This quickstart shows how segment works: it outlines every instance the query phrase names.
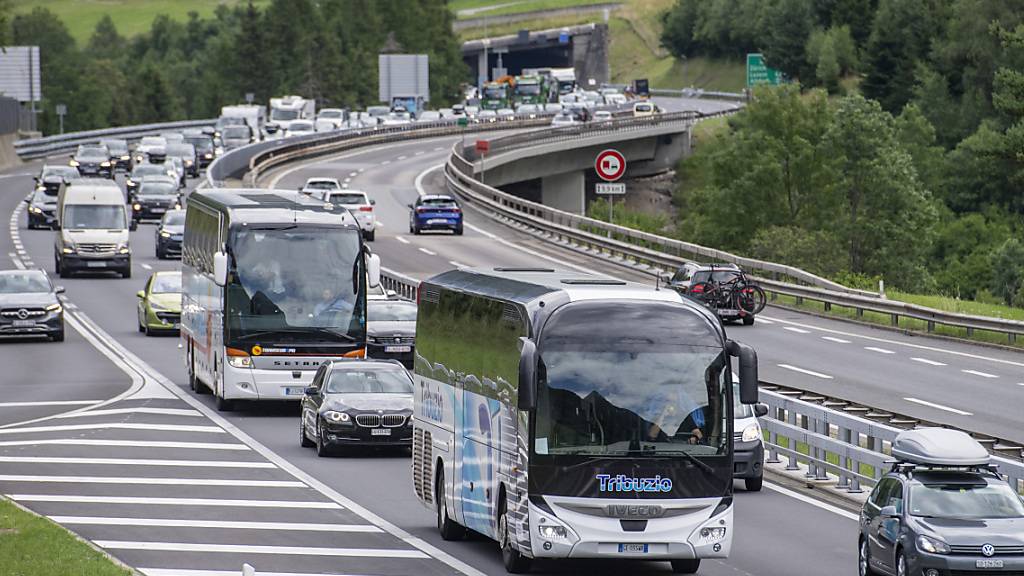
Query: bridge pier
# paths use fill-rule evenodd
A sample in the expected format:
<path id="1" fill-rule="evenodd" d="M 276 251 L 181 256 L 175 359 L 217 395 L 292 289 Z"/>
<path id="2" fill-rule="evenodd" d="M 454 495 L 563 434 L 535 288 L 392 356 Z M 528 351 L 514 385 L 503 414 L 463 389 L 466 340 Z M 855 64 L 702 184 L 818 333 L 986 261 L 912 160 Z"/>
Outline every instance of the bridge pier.
<path id="1" fill-rule="evenodd" d="M 546 206 L 575 214 L 585 214 L 585 177 L 582 171 L 577 170 L 568 173 L 546 176 L 541 179 L 541 201 Z"/>

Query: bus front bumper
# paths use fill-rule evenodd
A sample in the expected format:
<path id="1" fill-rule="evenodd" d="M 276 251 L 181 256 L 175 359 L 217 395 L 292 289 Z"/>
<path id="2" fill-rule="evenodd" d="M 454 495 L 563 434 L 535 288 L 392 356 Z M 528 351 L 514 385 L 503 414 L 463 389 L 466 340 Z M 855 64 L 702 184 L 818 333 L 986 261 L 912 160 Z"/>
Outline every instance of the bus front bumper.
<path id="1" fill-rule="evenodd" d="M 224 368 L 224 399 L 261 400 L 300 400 L 304 393 L 305 388 L 310 385 L 316 372 L 316 365 L 313 369 L 295 370 L 274 370 L 233 367 L 225 361 Z"/>
<path id="2" fill-rule="evenodd" d="M 645 560 L 660 560 L 706 558 L 723 558 L 729 555 L 734 527 L 732 505 L 720 510 L 716 509 L 721 498 L 700 499 L 689 501 L 622 500 L 602 499 L 554 498 L 545 496 L 545 500 L 556 513 L 556 517 L 531 504 L 529 515 L 530 542 L 533 556 L 539 558 L 611 558 Z M 639 503 L 662 505 L 664 512 L 662 517 L 643 519 L 611 517 L 611 509 L 628 511 Z M 564 530 L 550 529 L 557 526 Z"/>

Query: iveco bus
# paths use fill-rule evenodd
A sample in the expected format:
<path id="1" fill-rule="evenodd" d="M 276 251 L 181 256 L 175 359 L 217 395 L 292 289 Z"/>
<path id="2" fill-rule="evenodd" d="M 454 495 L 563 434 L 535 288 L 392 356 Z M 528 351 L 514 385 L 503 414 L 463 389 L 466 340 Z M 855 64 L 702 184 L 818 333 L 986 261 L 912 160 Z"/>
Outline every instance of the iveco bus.
<path id="1" fill-rule="evenodd" d="M 669 561 L 677 573 L 695 573 L 702 558 L 727 557 L 733 535 L 733 412 L 732 357 L 738 357 L 741 403 L 756 403 L 757 361 L 753 349 L 727 339 L 719 320 L 705 308 L 673 292 L 596 276 L 547 269 L 455 269 L 427 280 L 420 285 L 415 366 L 413 485 L 419 500 L 436 513 L 442 538 L 459 539 L 467 528 L 497 540 L 508 572 L 526 572 L 533 558 L 607 558 Z"/>
<path id="2" fill-rule="evenodd" d="M 195 191 L 188 198 L 182 254 L 183 291 L 181 335 L 191 387 L 198 393 L 210 390 L 216 395 L 218 409 L 230 410 L 234 399 L 300 399 L 319 365 L 328 358 L 365 356 L 367 289 L 379 285 L 380 259 L 363 246 L 360 227 L 346 208 L 312 199 L 293 191 L 217 189 Z"/>

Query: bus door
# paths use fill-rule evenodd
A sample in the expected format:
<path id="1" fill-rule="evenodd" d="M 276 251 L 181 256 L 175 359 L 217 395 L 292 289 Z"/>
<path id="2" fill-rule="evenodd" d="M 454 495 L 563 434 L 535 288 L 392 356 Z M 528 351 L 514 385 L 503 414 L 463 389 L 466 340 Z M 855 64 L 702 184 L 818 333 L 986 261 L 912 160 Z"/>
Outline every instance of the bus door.
<path id="1" fill-rule="evenodd" d="M 501 454 L 500 448 L 502 428 L 500 404 L 495 397 L 495 383 L 489 379 L 480 380 L 474 375 L 466 375 L 462 382 L 462 442 L 463 446 L 462 461 L 462 502 L 465 525 L 478 532 L 491 537 L 496 534 L 497 478 Z"/>

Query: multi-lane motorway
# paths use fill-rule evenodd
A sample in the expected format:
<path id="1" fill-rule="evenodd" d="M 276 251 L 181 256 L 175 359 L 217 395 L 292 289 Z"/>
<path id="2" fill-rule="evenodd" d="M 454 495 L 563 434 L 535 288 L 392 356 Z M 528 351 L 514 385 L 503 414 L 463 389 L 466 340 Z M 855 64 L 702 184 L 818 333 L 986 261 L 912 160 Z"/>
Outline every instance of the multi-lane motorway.
<path id="1" fill-rule="evenodd" d="M 408 455 L 397 453 L 354 453 L 325 460 L 298 446 L 296 407 L 287 405 L 255 406 L 234 413 L 216 414 L 209 398 L 188 392 L 176 338 L 147 338 L 135 332 L 135 296 L 150 271 L 177 267 L 153 256 L 153 226 L 143 225 L 133 236 L 134 278 L 80 277 L 65 280 L 72 328 L 64 344 L 17 342 L 0 345 L 5 371 L 0 387 L 0 490 L 28 507 L 53 517 L 146 573 L 209 576 L 238 572 L 242 562 L 252 563 L 261 573 L 308 574 L 504 573 L 496 546 L 482 539 L 445 543 L 437 535 L 432 514 L 419 506 L 410 488 Z M 993 434 L 1013 438 L 1015 409 L 1024 390 L 1024 355 L 891 333 L 772 309 L 755 326 L 730 328 L 731 336 L 757 346 L 764 378 L 971 428 L 991 426 Z M 408 205 L 421 190 L 440 190 L 439 170 L 454 140 L 447 138 L 358 150 L 270 173 L 261 184 L 295 188 L 311 175 L 332 175 L 372 194 L 381 227 L 373 246 L 387 267 L 420 279 L 453 266 L 532 265 L 575 266 L 639 280 L 628 270 L 548 245 L 469 211 L 465 236 L 408 234 Z M 737 493 L 737 533 L 730 559 L 703 563 L 702 575 L 854 574 L 856 516 L 773 485 L 760 494 Z M 0 234 L 0 257 L 52 270 L 52 232 L 25 230 L 23 215 L 11 234 Z M 11 215 L 31 186 L 30 165 L 0 179 L 0 213 Z M 539 571 L 620 573 L 622 565 L 586 564 L 541 564 Z M 651 564 L 648 570 L 666 572 L 668 564 Z"/>

